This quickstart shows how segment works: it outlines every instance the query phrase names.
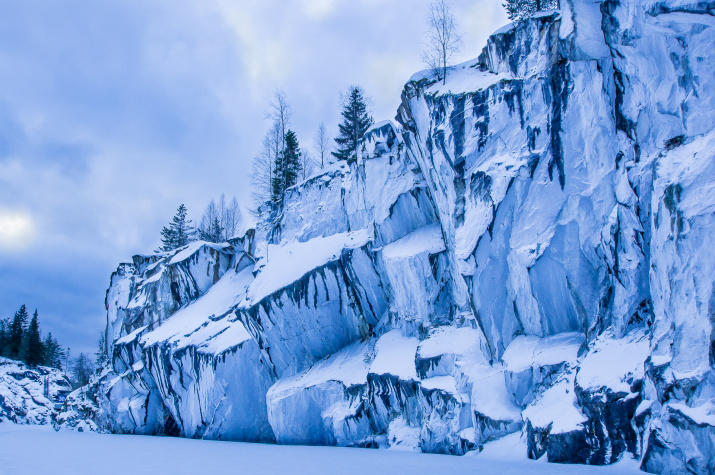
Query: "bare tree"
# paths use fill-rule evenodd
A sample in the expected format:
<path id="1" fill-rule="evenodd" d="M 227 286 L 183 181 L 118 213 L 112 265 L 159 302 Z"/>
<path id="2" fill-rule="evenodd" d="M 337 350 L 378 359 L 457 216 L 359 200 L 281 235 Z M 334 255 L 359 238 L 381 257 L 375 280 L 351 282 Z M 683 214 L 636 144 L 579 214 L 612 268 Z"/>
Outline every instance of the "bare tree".
<path id="1" fill-rule="evenodd" d="M 318 155 L 316 162 L 316 164 L 321 170 L 325 168 L 326 164 L 326 160 L 329 156 L 330 139 L 323 122 L 321 122 L 314 138 L 314 147 Z"/>
<path id="2" fill-rule="evenodd" d="M 242 223 L 242 213 L 238 201 L 235 196 L 234 196 L 229 204 L 225 208 L 222 217 L 224 232 L 225 241 L 235 236 L 241 231 Z M 220 202 L 224 202 L 224 195 L 222 194 Z"/>
<path id="3" fill-rule="evenodd" d="M 302 147 L 301 151 L 300 164 L 300 172 L 301 180 L 304 180 L 313 174 L 316 164 L 313 158 L 308 149 Z"/>
<path id="4" fill-rule="evenodd" d="M 236 235 L 240 230 L 242 219 L 240 207 L 236 198 L 234 196 L 229 204 L 227 202 L 224 194 L 221 194 L 218 204 L 212 199 L 207 206 L 202 217 L 198 230 L 200 239 L 211 242 L 224 242 Z"/>
<path id="5" fill-rule="evenodd" d="M 260 207 L 267 202 L 271 200 L 272 192 L 272 186 L 275 162 L 282 151 L 282 146 L 283 138 L 280 123 L 274 122 L 271 128 L 266 134 L 263 139 L 261 152 L 255 157 L 252 164 L 251 179 L 252 188 L 251 195 L 253 203 L 253 207 L 251 213 L 258 217 Z"/>
<path id="6" fill-rule="evenodd" d="M 198 229 L 198 233 L 201 240 L 212 242 L 217 242 L 221 240 L 222 230 L 220 226 L 220 215 L 215 200 L 212 199 L 207 206 L 199 223 Z"/>
<path id="7" fill-rule="evenodd" d="M 280 169 L 283 173 L 282 179 L 284 183 L 288 181 L 287 175 L 289 168 L 285 163 L 282 152 L 286 149 L 286 138 L 290 125 L 290 121 L 292 114 L 289 102 L 284 91 L 277 89 L 274 93 L 274 98 L 270 105 L 270 110 L 268 117 L 273 119 L 274 128 L 277 128 L 280 134 L 280 140 L 278 150 L 275 156 L 274 169 Z"/>
<path id="8" fill-rule="evenodd" d="M 446 0 L 437 0 L 430 5 L 430 11 L 427 18 L 427 24 L 429 29 L 426 49 L 423 53 L 422 57 L 423 61 L 427 66 L 435 71 L 438 79 L 446 83 L 447 67 L 452 57 L 459 51 L 462 41 L 462 35 L 458 34 L 456 22 L 451 6 Z"/>
<path id="9" fill-rule="evenodd" d="M 284 91 L 280 90 L 276 90 L 274 93 L 274 98 L 270 105 L 270 110 L 268 117 L 272 119 L 274 124 L 274 127 L 277 126 L 280 132 L 280 150 L 285 149 L 285 136 L 290 126 L 290 122 L 292 114 L 291 108 Z"/>

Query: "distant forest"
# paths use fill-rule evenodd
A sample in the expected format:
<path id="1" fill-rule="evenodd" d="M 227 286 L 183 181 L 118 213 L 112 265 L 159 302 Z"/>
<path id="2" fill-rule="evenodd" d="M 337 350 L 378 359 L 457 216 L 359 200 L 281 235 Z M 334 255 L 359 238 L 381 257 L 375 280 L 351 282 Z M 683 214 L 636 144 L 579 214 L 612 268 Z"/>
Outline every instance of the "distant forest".
<path id="1" fill-rule="evenodd" d="M 31 318 L 24 303 L 15 313 L 12 318 L 0 319 L 0 356 L 20 361 L 31 367 L 44 366 L 62 370 L 67 374 L 73 386 L 78 387 L 88 384 L 91 375 L 106 362 L 106 346 L 103 333 L 99 339 L 96 362 L 83 352 L 77 358 L 71 358 L 69 348 L 64 348 L 50 332 L 43 338 L 41 333 L 38 313 L 36 309 Z"/>

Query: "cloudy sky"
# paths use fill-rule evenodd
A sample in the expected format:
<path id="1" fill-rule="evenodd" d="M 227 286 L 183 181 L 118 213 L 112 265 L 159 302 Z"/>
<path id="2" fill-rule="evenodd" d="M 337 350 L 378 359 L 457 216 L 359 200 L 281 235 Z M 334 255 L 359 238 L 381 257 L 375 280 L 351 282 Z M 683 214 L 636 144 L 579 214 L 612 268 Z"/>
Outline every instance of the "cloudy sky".
<path id="1" fill-rule="evenodd" d="M 352 84 L 360 84 L 371 98 L 375 120 L 393 119 L 405 80 L 424 67 L 420 62 L 428 0 L 67 0 L 46 2 L 0 1 L 0 317 L 10 317 L 22 303 L 39 311 L 43 333 L 50 331 L 74 353 L 94 350 L 97 337 L 105 322 L 104 295 L 112 270 L 135 254 L 157 248 L 160 228 L 170 220 L 179 204 L 185 202 L 195 220 L 210 199 L 223 193 L 237 197 L 244 207 L 250 206 L 247 171 L 269 124 L 265 117 L 274 90 L 285 90 L 293 111 L 292 125 L 303 145 L 309 145 L 321 120 L 333 135 L 339 119 L 339 93 Z M 452 0 L 465 43 L 456 62 L 476 57 L 490 32 L 508 22 L 499 0 Z"/>

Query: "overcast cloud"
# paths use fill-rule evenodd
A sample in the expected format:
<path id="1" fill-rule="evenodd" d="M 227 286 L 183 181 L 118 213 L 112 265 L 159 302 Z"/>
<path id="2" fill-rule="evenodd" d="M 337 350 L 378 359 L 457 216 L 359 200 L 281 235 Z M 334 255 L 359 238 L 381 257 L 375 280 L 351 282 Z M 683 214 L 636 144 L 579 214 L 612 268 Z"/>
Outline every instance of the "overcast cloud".
<path id="1" fill-rule="evenodd" d="M 104 295 L 112 270 L 136 253 L 149 252 L 158 246 L 160 228 L 171 219 L 178 205 L 185 202 L 195 220 L 209 200 L 223 192 L 249 207 L 248 171 L 269 123 L 264 119 L 275 88 L 284 90 L 293 108 L 293 125 L 303 146 L 309 145 L 321 120 L 333 135 L 339 119 L 339 93 L 352 84 L 360 84 L 372 100 L 375 120 L 393 119 L 404 83 L 416 71 L 424 68 L 420 61 L 428 1 L 402 0 L 195 0 L 127 0 L 30 2 L 23 0 L 0 2 L 0 287 L 0 317 L 9 317 L 23 303 L 39 311 L 43 333 L 50 331 L 76 355 L 80 351 L 93 351 L 98 333 L 105 325 Z M 465 33 L 463 50 L 456 62 L 476 57 L 490 33 L 507 22 L 500 0 L 453 0 L 460 28 Z"/>

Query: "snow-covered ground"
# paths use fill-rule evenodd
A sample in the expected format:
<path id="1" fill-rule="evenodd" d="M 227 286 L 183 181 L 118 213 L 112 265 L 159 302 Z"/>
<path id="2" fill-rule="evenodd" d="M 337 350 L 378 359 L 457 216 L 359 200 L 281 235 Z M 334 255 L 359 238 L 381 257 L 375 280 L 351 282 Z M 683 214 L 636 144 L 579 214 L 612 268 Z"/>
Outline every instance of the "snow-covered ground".
<path id="1" fill-rule="evenodd" d="M 144 436 L 114 435 L 67 431 L 56 432 L 47 426 L 0 423 L 0 475 L 45 474 L 139 474 L 249 473 L 253 475 L 268 474 L 403 474 L 498 474 L 502 475 L 530 473 L 535 474 L 623 474 L 638 473 L 637 462 L 626 460 L 612 466 L 605 467 L 551 464 L 514 457 L 512 447 L 521 444 L 517 437 L 506 438 L 489 445 L 481 455 L 461 457 L 423 454 L 388 450 L 295 446 L 285 446 Z"/>

